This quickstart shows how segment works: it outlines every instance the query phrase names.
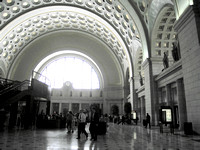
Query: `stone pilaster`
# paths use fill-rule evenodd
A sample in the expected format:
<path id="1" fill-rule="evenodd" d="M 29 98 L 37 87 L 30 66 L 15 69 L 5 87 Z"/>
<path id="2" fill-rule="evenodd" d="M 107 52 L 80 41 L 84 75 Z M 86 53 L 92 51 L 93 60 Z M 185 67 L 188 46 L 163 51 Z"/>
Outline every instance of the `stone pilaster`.
<path id="1" fill-rule="evenodd" d="M 145 99 L 143 95 L 140 99 L 141 103 L 141 121 L 146 118 L 146 112 L 145 103 Z"/>
<path id="2" fill-rule="evenodd" d="M 182 79 L 178 79 L 176 82 L 177 86 L 177 97 L 178 101 L 179 117 L 179 121 L 180 121 L 179 125 L 179 129 L 182 130 L 184 129 L 184 122 L 188 121 L 187 120 L 187 112 L 186 108 L 185 93 L 184 88 L 183 81 Z"/>
<path id="3" fill-rule="evenodd" d="M 134 81 L 135 83 L 134 78 L 132 78 L 128 81 L 130 81 L 130 100 L 132 108 L 132 110 L 136 111 L 137 109 L 137 100 L 138 102 L 137 97 L 135 87 L 134 83 Z"/>
<path id="4" fill-rule="evenodd" d="M 132 76 L 129 81 L 130 83 L 130 101 L 132 108 L 133 111 L 135 107 L 134 105 L 134 101 L 133 96 L 134 98 L 133 94 L 134 96 L 134 89 L 133 91 L 134 84 L 134 80 Z"/>
<path id="5" fill-rule="evenodd" d="M 155 90 L 154 87 L 153 79 L 152 70 L 152 64 L 151 60 L 147 58 L 144 62 L 143 64 L 144 74 L 145 79 L 144 83 L 145 89 L 145 101 L 146 113 L 149 113 L 151 115 L 152 125 L 155 125 L 155 108 L 154 104 L 153 91 Z"/>

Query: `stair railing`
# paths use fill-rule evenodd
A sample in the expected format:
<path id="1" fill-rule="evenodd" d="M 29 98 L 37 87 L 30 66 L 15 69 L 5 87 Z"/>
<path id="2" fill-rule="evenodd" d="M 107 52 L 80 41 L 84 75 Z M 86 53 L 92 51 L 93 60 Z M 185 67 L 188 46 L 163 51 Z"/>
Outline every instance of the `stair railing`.
<path id="1" fill-rule="evenodd" d="M 15 90 L 24 91 L 22 90 L 27 90 L 30 85 L 30 81 L 29 80 L 25 80 L 21 82 L 19 81 L 13 81 L 14 82 L 10 85 L 12 86 L 9 86 L 6 88 L 0 91 L 0 96 L 4 94 L 9 92 L 10 91 Z M 12 82 L 12 80 L 8 80 L 11 81 Z"/>

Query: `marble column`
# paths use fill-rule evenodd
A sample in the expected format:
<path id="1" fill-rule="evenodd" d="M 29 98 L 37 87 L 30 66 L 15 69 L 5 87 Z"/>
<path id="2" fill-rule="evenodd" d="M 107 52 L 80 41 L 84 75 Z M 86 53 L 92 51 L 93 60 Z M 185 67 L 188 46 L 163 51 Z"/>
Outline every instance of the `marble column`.
<path id="1" fill-rule="evenodd" d="M 63 112 L 62 111 L 61 109 L 62 109 L 61 105 L 63 104 L 61 103 L 59 103 L 59 114 Z"/>
<path id="2" fill-rule="evenodd" d="M 142 66 L 144 70 L 144 74 L 145 80 L 144 79 L 145 93 L 145 103 L 146 113 L 149 113 L 151 117 L 152 125 L 155 125 L 155 106 L 154 102 L 155 98 L 154 99 L 153 95 L 155 91 L 154 83 L 153 82 L 152 65 L 152 61 L 148 58 L 147 58 L 142 65 Z"/>
<path id="3" fill-rule="evenodd" d="M 69 111 L 72 111 L 72 103 L 69 103 Z"/>
<path id="4" fill-rule="evenodd" d="M 141 114 L 141 110 L 142 112 L 141 105 L 141 98 L 138 98 L 138 109 L 137 114 L 139 118 L 140 123 L 141 121 L 141 117 L 142 119 Z"/>
<path id="5" fill-rule="evenodd" d="M 141 102 L 141 120 L 145 119 L 146 117 L 146 112 L 145 101 L 145 97 L 143 96 L 140 98 Z"/>
<path id="6" fill-rule="evenodd" d="M 135 102 L 136 100 L 134 98 L 134 94 L 135 96 L 134 91 L 134 80 L 132 76 L 129 81 L 130 83 L 130 98 L 131 108 L 132 106 L 131 110 L 135 110 L 136 106 L 135 107 Z"/>

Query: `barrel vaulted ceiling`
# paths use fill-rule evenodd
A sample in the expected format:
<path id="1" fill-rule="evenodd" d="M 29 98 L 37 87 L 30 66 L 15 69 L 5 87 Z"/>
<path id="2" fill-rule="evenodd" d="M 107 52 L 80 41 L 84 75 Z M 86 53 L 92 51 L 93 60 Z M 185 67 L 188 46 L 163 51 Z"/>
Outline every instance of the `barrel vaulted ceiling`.
<path id="1" fill-rule="evenodd" d="M 163 44 L 166 39 L 157 39 L 157 35 L 159 30 L 159 26 L 162 21 L 161 20 L 156 27 L 154 27 L 154 23 L 155 23 L 160 10 L 168 4 L 172 5 L 171 0 L 164 1 L 158 0 L 145 1 L 135 0 L 3 0 L 0 4 L 0 51 L 1 67 L 6 75 L 12 67 L 13 63 L 25 48 L 29 44 L 40 37 L 44 36 L 49 33 L 60 31 L 80 31 L 80 33 L 84 33 L 92 36 L 96 38 L 106 45 L 118 62 L 122 70 L 128 68 L 130 69 L 130 76 L 133 75 L 132 71 L 134 63 L 140 62 L 136 68 L 141 68 L 141 64 L 145 58 L 150 56 L 149 50 L 153 50 L 158 49 L 159 43 Z M 175 21 L 175 16 L 170 15 L 168 18 L 169 23 L 164 25 L 167 30 L 167 26 L 172 26 L 171 20 Z M 152 39 L 155 39 L 153 47 L 148 46 L 149 42 L 149 35 L 152 35 Z M 174 10 L 169 9 L 165 9 L 166 10 L 159 18 L 160 21 L 165 14 L 169 14 L 167 11 L 171 10 L 170 14 L 174 14 Z M 143 56 L 144 57 L 137 57 L 138 60 L 134 60 L 137 54 L 138 49 Z M 168 36 L 164 31 L 162 34 Z M 155 55 L 156 51 L 151 54 Z"/>
<path id="2" fill-rule="evenodd" d="M 1 16 L 0 20 L 1 36 L 0 50 L 1 58 L 5 66 L 8 70 L 10 66 L 15 58 L 25 46 L 33 40 L 42 35 L 48 32 L 59 30 L 79 30 L 93 35 L 97 37 L 107 45 L 108 45 L 115 55 L 120 63 L 128 62 L 128 63 L 132 69 L 132 65 L 130 56 L 129 51 L 134 43 L 134 40 L 140 40 L 139 34 L 133 19 L 120 2 L 116 1 L 108 0 L 92 0 L 94 1 L 86 0 L 40 0 L 22 1 L 6 0 L 0 4 L 0 8 Z M 17 19 L 18 23 L 13 26 L 10 23 L 16 20 L 13 19 Z M 32 15 L 28 14 L 32 12 Z"/>

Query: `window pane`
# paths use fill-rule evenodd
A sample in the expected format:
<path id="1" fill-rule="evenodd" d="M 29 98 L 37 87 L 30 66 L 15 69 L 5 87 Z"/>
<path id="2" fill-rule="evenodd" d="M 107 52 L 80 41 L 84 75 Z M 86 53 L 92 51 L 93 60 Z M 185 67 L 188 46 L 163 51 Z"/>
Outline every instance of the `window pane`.
<path id="1" fill-rule="evenodd" d="M 99 80 L 97 75 L 93 68 L 86 62 L 85 61 L 78 58 L 72 57 L 64 57 L 53 61 L 47 65 L 41 73 L 42 75 L 47 77 L 50 80 L 52 89 L 53 88 L 61 88 L 66 81 L 70 81 L 75 89 L 99 89 Z M 40 77 L 39 80 L 43 82 L 45 82 L 45 81 L 44 77 Z"/>

